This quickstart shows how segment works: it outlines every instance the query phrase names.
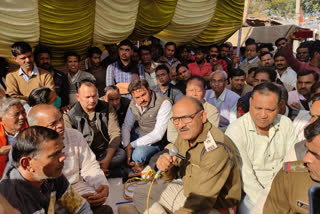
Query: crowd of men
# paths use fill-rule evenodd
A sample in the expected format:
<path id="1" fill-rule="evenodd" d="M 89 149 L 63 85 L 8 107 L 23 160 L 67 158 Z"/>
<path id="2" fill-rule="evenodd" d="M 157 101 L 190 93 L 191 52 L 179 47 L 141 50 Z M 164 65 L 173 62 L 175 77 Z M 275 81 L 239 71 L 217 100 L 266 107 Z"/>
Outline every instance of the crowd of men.
<path id="1" fill-rule="evenodd" d="M 273 45 L 256 42 L 252 37 L 246 41 L 245 48 L 240 52 L 230 43 L 205 47 L 178 46 L 172 42 L 168 42 L 162 47 L 155 38 L 152 44 L 137 47 L 129 40 L 105 46 L 108 54 L 104 54 L 98 47 L 90 47 L 83 66 L 80 56 L 74 52 L 65 53 L 66 72 L 58 71 L 52 64 L 52 55 L 49 48 L 41 45 L 36 46 L 34 50 L 26 42 L 15 42 L 11 48 L 14 61 L 20 66 L 17 70 L 8 71 L 6 60 L 0 60 L 0 177 L 0 204 L 12 213 L 114 213 L 107 203 L 110 188 L 107 178 L 126 177 L 130 174 L 141 173 L 148 167 L 161 171 L 161 180 L 152 187 L 152 193 L 148 194 L 149 184 L 140 185 L 134 190 L 133 201 L 129 211 L 122 207 L 122 213 L 174 213 L 178 214 L 199 213 L 309 213 L 308 188 L 320 182 L 320 40 L 301 42 L 295 54 L 292 47 L 295 37 L 293 32 L 288 38 L 278 38 Z M 178 151 L 180 156 L 168 155 L 174 146 Z"/>

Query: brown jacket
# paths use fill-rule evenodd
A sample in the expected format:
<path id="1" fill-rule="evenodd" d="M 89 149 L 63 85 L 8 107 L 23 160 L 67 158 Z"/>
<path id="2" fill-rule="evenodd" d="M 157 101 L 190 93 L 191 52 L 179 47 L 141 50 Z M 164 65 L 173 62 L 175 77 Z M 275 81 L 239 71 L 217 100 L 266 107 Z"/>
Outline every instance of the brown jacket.
<path id="1" fill-rule="evenodd" d="M 312 180 L 308 171 L 306 167 L 304 166 L 303 161 L 297 161 L 293 162 L 288 162 L 284 163 L 283 168 L 277 174 L 272 183 L 271 189 L 268 196 L 264 206 L 263 213 L 268 214 L 273 213 L 271 214 L 295 213 L 308 214 L 309 210 L 308 189 L 313 185 L 318 183 Z"/>
<path id="2" fill-rule="evenodd" d="M 32 77 L 28 82 L 24 80 L 23 76 L 19 74 L 19 69 L 15 71 L 11 72 L 6 75 L 6 94 L 10 96 L 11 97 L 18 98 L 26 100 L 28 99 L 28 97 L 32 90 L 41 87 L 47 87 L 51 89 L 53 91 L 55 91 L 54 83 L 52 75 L 47 71 L 40 68 L 38 68 L 39 74 Z"/>
<path id="3" fill-rule="evenodd" d="M 229 208 L 238 204 L 241 197 L 241 184 L 240 173 L 236 157 L 235 150 L 229 138 L 222 133 L 219 129 L 206 122 L 204 125 L 202 133 L 198 137 L 194 146 L 190 148 L 188 142 L 184 140 L 179 136 L 175 142 L 175 145 L 178 149 L 180 154 L 186 157 L 186 160 L 178 160 L 177 165 L 167 172 L 163 173 L 163 180 L 170 180 L 176 177 L 178 170 L 183 181 L 184 194 L 187 198 L 184 206 L 174 213 L 176 214 L 209 213 L 211 209 Z M 218 147 L 210 151 L 206 151 L 203 143 L 207 138 L 209 130 Z"/>

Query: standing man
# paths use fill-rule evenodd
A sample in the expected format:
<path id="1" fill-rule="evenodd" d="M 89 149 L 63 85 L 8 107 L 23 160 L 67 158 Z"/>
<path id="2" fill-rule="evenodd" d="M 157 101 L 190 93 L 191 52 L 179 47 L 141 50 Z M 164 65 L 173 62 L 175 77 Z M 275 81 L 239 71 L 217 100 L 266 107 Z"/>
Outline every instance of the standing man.
<path id="1" fill-rule="evenodd" d="M 0 178 L 1 178 L 5 168 L 7 164 L 8 155 L 17 135 L 24 129 L 28 127 L 26 120 L 27 120 L 25 110 L 20 100 L 15 98 L 2 98 L 0 102 Z"/>
<path id="2" fill-rule="evenodd" d="M 187 158 L 184 160 L 179 159 L 175 156 L 172 157 L 167 153 L 162 154 L 157 161 L 157 168 L 162 170 L 161 176 L 164 181 L 171 181 L 177 178 L 181 178 L 183 184 L 175 182 L 170 182 L 160 183 L 152 187 L 149 206 L 150 213 L 154 214 L 161 213 L 167 213 L 167 209 L 171 213 L 224 213 L 228 214 L 235 213 L 236 207 L 240 200 L 241 196 L 241 179 L 239 173 L 238 163 L 234 147 L 228 138 L 217 128 L 207 121 L 206 116 L 200 101 L 191 97 L 184 97 L 174 105 L 172 120 L 179 135 L 174 144 L 182 156 Z M 133 201 L 140 213 L 146 213 L 146 202 L 149 185 L 141 185 L 135 189 Z"/>
<path id="3" fill-rule="evenodd" d="M 275 66 L 277 74 L 278 79 L 279 79 L 286 85 L 288 85 L 294 88 L 296 87 L 297 75 L 295 71 L 290 67 L 289 67 L 286 59 L 284 55 L 281 51 L 280 51 L 276 53 L 274 57 L 275 62 Z"/>
<path id="4" fill-rule="evenodd" d="M 286 46 L 287 45 L 287 41 L 289 41 L 284 37 L 280 37 L 282 38 L 278 38 L 275 42 L 275 46 L 277 47 L 277 51 L 278 50 Z"/>
<path id="5" fill-rule="evenodd" d="M 41 45 L 37 45 L 34 51 L 34 53 L 35 61 L 38 67 L 44 69 L 48 71 L 52 74 L 55 87 L 55 91 L 57 95 L 61 98 L 61 107 L 67 106 L 69 103 L 69 95 L 68 97 L 69 91 L 68 78 L 66 74 L 63 72 L 56 69 L 52 66 L 51 61 L 52 55 L 50 51 L 47 47 Z"/>
<path id="6" fill-rule="evenodd" d="M 237 156 L 240 163 L 241 175 L 243 183 L 243 189 L 246 195 L 240 206 L 238 211 L 242 214 L 250 213 L 250 211 L 257 202 L 258 198 L 265 188 L 270 182 L 280 168 L 286 154 L 289 150 L 296 142 L 296 135 L 291 120 L 285 116 L 278 114 L 281 93 L 279 87 L 271 83 L 263 83 L 256 86 L 253 90 L 250 100 L 250 108 L 249 112 L 229 125 L 225 133 L 233 142 L 237 149 Z"/>
<path id="7" fill-rule="evenodd" d="M 123 150 L 119 148 L 120 142 L 121 142 L 120 129 L 118 124 L 116 112 L 112 106 L 105 102 L 98 99 L 97 89 L 92 81 L 84 80 L 79 83 L 78 93 L 76 95 L 78 102 L 70 109 L 65 118 L 66 127 L 76 129 L 81 132 L 95 155 L 97 161 L 99 161 L 101 169 L 107 174 L 111 176 L 119 176 L 117 175 L 112 175 L 112 170 L 116 170 L 121 167 L 125 158 L 125 154 Z"/>
<path id="8" fill-rule="evenodd" d="M 147 80 L 135 80 L 129 84 L 129 92 L 132 96 L 133 100 L 131 102 L 122 127 L 122 142 L 127 154 L 127 164 L 133 167 L 134 171 L 141 172 L 144 167 L 146 162 L 148 162 L 152 155 L 163 149 L 167 142 L 165 135 L 172 105 L 168 98 L 160 94 L 154 92 L 150 89 Z M 135 123 L 137 121 L 139 129 L 139 139 L 131 140 L 130 133 Z"/>
<path id="9" fill-rule="evenodd" d="M 103 96 L 104 94 L 104 90 L 106 86 L 105 80 L 106 76 L 105 68 L 101 65 L 101 59 L 102 51 L 97 47 L 90 47 L 87 52 L 87 54 L 89 61 L 89 66 L 87 70 L 87 72 L 91 73 L 95 78 L 96 82 L 96 88 L 97 86 L 99 96 Z"/>
<path id="10" fill-rule="evenodd" d="M 239 69 L 233 69 L 231 73 L 230 83 L 226 88 L 238 94 L 240 97 L 251 91 L 252 91 L 253 87 L 250 85 L 245 83 L 246 79 L 246 74 L 243 70 Z"/>
<path id="11" fill-rule="evenodd" d="M 69 213 L 82 214 L 93 214 L 87 201 L 78 194 L 71 186 L 68 181 L 62 173 L 63 168 L 66 157 L 63 153 L 64 142 L 57 132 L 47 128 L 38 126 L 34 126 L 24 130 L 17 136 L 16 141 L 13 145 L 12 150 L 12 156 L 13 158 L 12 165 L 2 179 L 0 183 L 0 192 L 8 201 L 12 206 L 16 208 L 22 213 L 55 213 L 55 205 L 57 204 L 66 209 Z"/>
<path id="12" fill-rule="evenodd" d="M 62 118 L 62 115 L 58 109 L 51 105 L 41 104 L 32 108 L 28 114 L 28 121 L 30 126 L 44 126 L 57 132 L 63 140 L 64 145 L 63 152 L 68 158 L 64 161 L 63 173 L 66 177 L 74 190 L 78 192 L 82 197 L 86 199 L 91 206 L 94 214 L 113 213 L 109 211 L 111 208 L 105 204 L 107 198 L 109 193 L 109 185 L 104 173 L 100 168 L 99 164 L 96 160 L 94 153 L 91 150 L 86 141 L 80 132 L 74 129 L 64 127 L 64 122 Z"/>
<path id="13" fill-rule="evenodd" d="M 206 62 L 207 51 L 205 47 L 198 47 L 195 52 L 196 52 L 196 56 L 195 54 L 196 59 L 195 62 L 191 63 L 188 64 L 188 67 L 191 72 L 191 75 L 194 76 L 200 76 L 204 78 L 207 82 L 210 78 L 210 74 L 212 73 L 212 67 L 210 63 Z"/>
<path id="14" fill-rule="evenodd" d="M 37 67 L 34 63 L 34 59 L 31 46 L 27 43 L 23 42 L 16 42 L 11 46 L 11 50 L 13 57 L 14 61 L 15 61 L 21 66 L 18 70 L 11 72 L 6 75 L 6 94 L 12 97 L 27 100 L 29 95 L 33 89 L 41 87 L 47 87 L 54 91 L 55 89 L 53 80 L 52 76 L 49 72 Z"/>
<path id="15" fill-rule="evenodd" d="M 184 96 L 180 90 L 170 83 L 169 69 L 168 68 L 166 65 L 160 65 L 156 68 L 155 72 L 157 80 L 157 84 L 158 84 L 154 91 L 157 93 L 159 93 L 168 97 L 169 98 L 175 103 Z"/>
<path id="16" fill-rule="evenodd" d="M 69 99 L 70 105 L 72 105 L 77 102 L 76 96 L 77 90 L 77 86 L 81 81 L 85 79 L 89 79 L 92 81 L 96 81 L 95 77 L 91 74 L 87 72 L 80 70 L 79 71 L 80 60 L 80 56 L 74 52 L 69 52 L 65 54 L 65 59 L 66 65 L 68 72 L 68 80 L 70 89 L 69 94 Z"/>
<path id="17" fill-rule="evenodd" d="M 301 61 L 302 62 L 309 62 L 310 58 L 310 45 L 305 42 L 302 42 L 297 49 L 297 53 L 296 56 L 297 60 Z"/>
<path id="18" fill-rule="evenodd" d="M 274 66 L 274 62 L 273 55 L 272 56 L 271 52 L 264 52 L 259 56 L 260 58 L 260 65 L 263 67 L 272 67 Z"/>
<path id="19" fill-rule="evenodd" d="M 237 102 L 240 97 L 239 95 L 232 91 L 226 88 L 227 84 L 227 75 L 225 71 L 221 71 L 219 70 L 212 73 L 210 84 L 212 89 L 208 90 L 207 91 L 205 95 L 205 100 L 209 103 L 215 106 L 220 114 L 220 118 L 219 125 L 220 128 L 224 128 L 228 126 L 232 121 L 236 120 L 237 116 Z"/>
<path id="20" fill-rule="evenodd" d="M 176 49 L 176 44 L 172 42 L 168 42 L 165 44 L 164 55 L 165 56 L 161 56 L 159 60 L 159 64 L 160 63 L 167 65 L 169 69 L 178 65 L 179 63 L 180 65 L 180 61 L 174 57 L 174 56 Z"/>
<path id="21" fill-rule="evenodd" d="M 148 82 L 151 89 L 152 89 L 156 88 L 157 84 L 157 82 L 155 73 L 156 67 L 160 64 L 158 63 L 157 63 L 152 60 L 151 51 L 150 47 L 144 45 L 139 48 L 139 52 L 141 59 L 142 64 L 145 72 L 145 78 Z"/>
<path id="22" fill-rule="evenodd" d="M 121 94 L 130 97 L 129 93 L 128 92 L 128 87 L 131 81 L 138 79 L 143 79 L 145 78 L 143 66 L 140 64 L 136 64 L 132 62 L 133 49 L 133 45 L 130 40 L 122 40 L 118 46 L 118 57 L 117 61 L 109 65 L 106 72 L 106 86 L 115 85 L 119 88 Z"/>

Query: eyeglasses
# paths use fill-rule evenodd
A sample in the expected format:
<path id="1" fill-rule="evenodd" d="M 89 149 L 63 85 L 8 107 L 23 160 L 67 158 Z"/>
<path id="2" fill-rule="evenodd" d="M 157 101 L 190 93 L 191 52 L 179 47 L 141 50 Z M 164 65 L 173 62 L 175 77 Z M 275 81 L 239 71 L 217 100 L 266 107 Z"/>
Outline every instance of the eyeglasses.
<path id="1" fill-rule="evenodd" d="M 180 121 L 180 120 L 185 124 L 191 123 L 194 118 L 197 114 L 203 110 L 204 109 L 200 109 L 200 110 L 190 115 L 186 115 L 181 117 L 171 117 L 170 120 L 172 121 L 174 125 L 178 125 Z"/>

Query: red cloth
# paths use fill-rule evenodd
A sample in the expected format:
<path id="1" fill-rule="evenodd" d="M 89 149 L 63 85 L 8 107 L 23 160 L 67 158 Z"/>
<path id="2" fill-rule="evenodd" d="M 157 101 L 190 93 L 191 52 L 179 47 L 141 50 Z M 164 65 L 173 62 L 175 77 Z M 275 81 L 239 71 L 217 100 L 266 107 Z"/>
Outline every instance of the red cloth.
<path id="1" fill-rule="evenodd" d="M 2 124 L 0 124 L 0 148 L 1 146 L 5 146 L 7 145 L 7 141 L 5 131 Z M 0 178 L 2 178 L 3 173 L 6 166 L 7 155 L 0 155 Z M 28 128 L 28 124 L 26 122 L 24 127 L 20 129 L 20 131 L 25 130 L 23 129 Z"/>
<path id="2" fill-rule="evenodd" d="M 292 46 L 289 44 L 285 47 L 284 48 L 284 54 L 287 61 L 291 68 L 297 72 L 295 73 L 298 73 L 307 70 L 313 70 L 319 74 L 320 76 L 320 69 L 309 64 L 311 63 L 307 62 L 302 62 L 296 59 L 293 54 Z"/>
<path id="3" fill-rule="evenodd" d="M 205 62 L 201 69 L 200 71 L 200 69 L 197 63 L 198 62 L 192 62 L 194 63 L 190 63 L 189 62 L 188 67 L 191 72 L 191 75 L 194 76 L 200 76 L 202 77 L 212 73 L 212 67 L 210 63 Z"/>

